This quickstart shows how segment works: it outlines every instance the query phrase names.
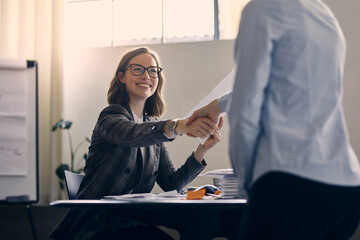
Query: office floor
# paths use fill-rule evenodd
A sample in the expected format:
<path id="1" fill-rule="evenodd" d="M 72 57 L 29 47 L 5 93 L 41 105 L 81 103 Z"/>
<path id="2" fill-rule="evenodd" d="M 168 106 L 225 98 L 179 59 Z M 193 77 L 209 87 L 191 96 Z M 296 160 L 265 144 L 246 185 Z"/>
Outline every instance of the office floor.
<path id="1" fill-rule="evenodd" d="M 31 228 L 29 221 L 28 215 L 25 206 L 8 206 L 0 205 L 0 240 L 29 240 L 33 239 Z M 31 206 L 31 211 L 35 225 L 38 240 L 49 240 L 48 235 L 53 228 L 60 220 L 66 211 L 65 209 L 57 208 L 46 206 Z M 161 227 L 161 228 L 169 233 L 176 240 L 180 239 L 178 232 L 174 230 Z M 351 240 L 360 240 L 360 226 L 357 231 Z M 212 240 L 225 240 L 225 238 L 218 237 Z"/>

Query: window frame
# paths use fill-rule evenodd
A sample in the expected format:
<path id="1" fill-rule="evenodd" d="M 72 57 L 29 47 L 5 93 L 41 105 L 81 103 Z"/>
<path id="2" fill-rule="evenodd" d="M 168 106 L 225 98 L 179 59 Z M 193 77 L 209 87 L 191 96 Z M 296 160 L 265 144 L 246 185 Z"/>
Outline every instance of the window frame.
<path id="1" fill-rule="evenodd" d="M 70 40 L 63 38 L 65 45 L 81 45 L 97 47 L 106 47 L 129 46 L 134 45 L 155 44 L 178 43 L 190 42 L 213 41 L 220 40 L 219 21 L 219 0 L 212 0 L 214 13 L 213 14 L 213 24 L 214 30 L 213 35 L 190 36 L 182 37 L 168 37 L 164 36 L 164 1 L 166 0 L 161 0 L 162 8 L 162 33 L 160 38 L 146 39 L 147 38 L 139 39 L 115 39 L 114 12 L 114 0 L 111 0 L 112 4 L 112 9 L 111 13 L 112 23 L 111 30 L 112 28 L 111 40 L 107 41 L 102 44 L 99 44 L 94 41 L 86 41 L 82 42 L 78 40 Z M 65 5 L 66 4 L 86 2 L 102 1 L 104 0 L 63 0 Z M 64 28 L 66 27 L 65 24 L 66 20 L 65 19 L 66 12 L 63 13 L 64 19 Z M 64 32 L 64 36 L 66 35 Z"/>

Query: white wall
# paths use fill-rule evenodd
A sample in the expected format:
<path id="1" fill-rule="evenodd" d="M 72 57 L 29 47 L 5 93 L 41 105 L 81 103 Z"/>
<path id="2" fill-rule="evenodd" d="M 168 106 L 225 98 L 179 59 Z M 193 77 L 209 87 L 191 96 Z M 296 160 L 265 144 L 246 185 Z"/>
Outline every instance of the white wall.
<path id="1" fill-rule="evenodd" d="M 233 41 L 212 41 L 207 42 L 155 45 L 148 46 L 160 55 L 167 80 L 165 87 L 165 99 L 167 103 L 167 111 L 163 119 L 182 117 L 195 105 L 229 72 L 233 65 Z M 86 136 L 90 136 L 99 113 L 106 104 L 106 95 L 109 83 L 112 78 L 121 55 L 131 47 L 117 47 L 115 48 L 102 48 L 82 49 L 66 48 L 64 54 L 63 115 L 65 119 L 72 120 L 74 124 L 71 130 L 75 144 Z M 359 106 L 360 100 L 360 83 L 359 79 L 360 73 L 360 31 L 358 15 L 360 11 L 360 2 L 356 0 L 326 0 L 329 6 L 337 17 L 347 39 L 348 49 L 344 86 L 344 107 L 352 144 L 357 155 L 360 156 L 360 110 Z M 223 141 L 208 153 L 207 158 L 208 166 L 205 170 L 230 167 L 227 153 L 228 127 L 227 121 L 222 131 Z M 195 140 L 183 136 L 178 138 L 173 142 L 167 144 L 176 166 L 180 166 L 197 144 Z M 190 184 L 196 186 L 207 183 L 211 183 L 211 178 L 199 177 Z M 64 145 L 65 151 L 64 155 L 68 154 L 67 145 Z M 154 191 L 159 191 L 157 187 Z M 85 147 L 82 151 L 86 151 Z"/>

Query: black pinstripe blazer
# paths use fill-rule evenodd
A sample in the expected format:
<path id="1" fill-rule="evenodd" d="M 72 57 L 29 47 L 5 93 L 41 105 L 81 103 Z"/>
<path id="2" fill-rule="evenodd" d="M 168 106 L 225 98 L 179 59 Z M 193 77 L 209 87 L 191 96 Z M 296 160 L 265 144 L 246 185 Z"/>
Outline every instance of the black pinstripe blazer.
<path id="1" fill-rule="evenodd" d="M 150 192 L 156 182 L 165 191 L 175 190 L 179 191 L 193 180 L 205 166 L 196 161 L 192 153 L 184 164 L 176 170 L 173 165 L 164 142 L 170 140 L 163 135 L 163 129 L 167 121 L 158 121 L 154 118 L 145 117 L 144 123 L 135 123 L 130 109 L 115 104 L 107 107 L 101 112 L 93 132 L 88 157 L 85 168 L 85 176 L 81 184 L 77 197 L 79 199 L 99 199 L 107 195 L 116 195 L 130 193 L 135 189 L 141 189 L 140 192 Z M 50 235 L 51 238 L 60 239 L 89 239 L 97 233 L 109 227 L 114 221 L 114 212 L 109 213 L 105 210 L 74 210 L 68 212 Z M 146 147 L 149 167 L 145 168 L 139 147 Z M 147 175 L 147 179 L 142 178 Z"/>

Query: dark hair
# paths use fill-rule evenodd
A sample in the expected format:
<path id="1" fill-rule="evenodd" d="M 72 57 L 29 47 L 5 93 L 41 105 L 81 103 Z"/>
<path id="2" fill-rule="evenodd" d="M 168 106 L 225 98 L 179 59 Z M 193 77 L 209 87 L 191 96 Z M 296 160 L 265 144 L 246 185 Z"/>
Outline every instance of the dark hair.
<path id="1" fill-rule="evenodd" d="M 123 106 L 129 106 L 129 97 L 124 84 L 120 80 L 120 76 L 124 74 L 125 67 L 127 67 L 131 59 L 141 54 L 145 53 L 149 54 L 153 57 L 156 63 L 159 68 L 159 59 L 156 53 L 151 51 L 146 47 L 142 47 L 133 49 L 124 54 L 119 63 L 114 77 L 111 82 L 107 95 L 107 100 L 109 104 L 119 104 Z M 162 92 L 165 82 L 165 77 L 161 71 L 158 78 L 158 85 L 156 90 L 154 94 L 146 100 L 144 112 L 149 116 L 153 116 L 160 117 L 165 111 L 165 103 Z"/>

